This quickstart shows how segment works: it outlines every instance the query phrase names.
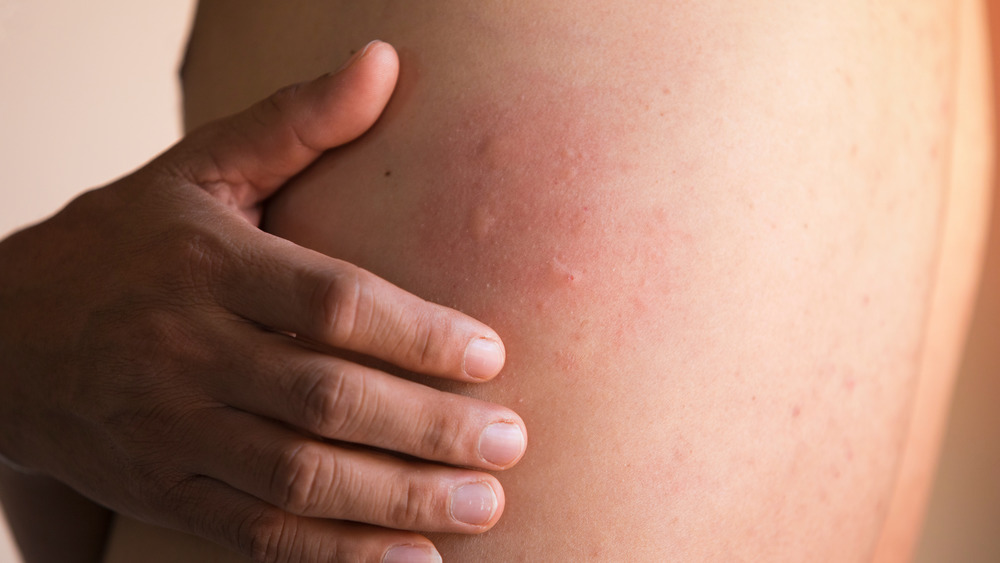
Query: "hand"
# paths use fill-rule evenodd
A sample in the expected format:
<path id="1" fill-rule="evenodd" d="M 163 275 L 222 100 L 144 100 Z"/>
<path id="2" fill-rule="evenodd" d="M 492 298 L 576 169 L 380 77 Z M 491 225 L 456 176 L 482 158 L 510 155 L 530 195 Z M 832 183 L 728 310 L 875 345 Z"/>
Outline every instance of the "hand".
<path id="1" fill-rule="evenodd" d="M 485 381 L 499 373 L 505 356 L 499 337 L 488 327 L 460 313 L 417 298 L 363 270 L 264 233 L 256 227 L 264 200 L 321 154 L 364 133 L 380 114 L 395 84 L 399 63 L 391 46 L 373 42 L 342 71 L 280 91 L 245 112 L 199 129 L 142 169 L 110 185 L 81 196 L 53 218 L 4 240 L 0 253 L 0 453 L 18 466 L 53 476 L 108 507 L 133 516 L 207 537 L 261 561 L 391 560 L 396 556 L 437 558 L 428 539 L 406 530 L 477 533 L 490 529 L 504 509 L 503 490 L 492 475 L 462 467 L 497 470 L 516 464 L 525 446 L 523 421 L 509 409 L 458 395 L 444 393 L 338 357 L 333 350 L 366 355 L 408 370 L 471 383 Z M 413 456 L 405 460 L 371 448 Z"/>

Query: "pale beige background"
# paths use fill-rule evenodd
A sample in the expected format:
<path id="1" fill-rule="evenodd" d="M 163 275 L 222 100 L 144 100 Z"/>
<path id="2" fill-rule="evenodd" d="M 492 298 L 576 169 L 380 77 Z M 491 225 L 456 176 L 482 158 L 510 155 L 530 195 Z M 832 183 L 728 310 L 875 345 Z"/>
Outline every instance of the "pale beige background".
<path id="1" fill-rule="evenodd" d="M 49 214 L 80 190 L 102 184 L 141 164 L 174 141 L 179 133 L 178 88 L 174 77 L 194 0 L 162 0 L 151 2 L 128 0 L 0 0 L 0 194 L 0 234 Z"/>
<path id="2" fill-rule="evenodd" d="M 194 0 L 0 0 L 0 237 L 20 226 L 47 216 L 80 191 L 101 185 L 137 167 L 173 142 L 180 134 L 179 92 L 175 78 Z M 0 520 L 0 563 L 19 562 L 9 539 L 6 523 Z"/>
<path id="3" fill-rule="evenodd" d="M 101 185 L 142 164 L 179 136 L 179 100 L 175 76 L 194 0 L 143 2 L 132 0 L 0 0 L 0 235 L 50 214 L 81 190 Z M 972 369 L 968 361 L 957 392 L 957 402 L 927 531 L 921 545 L 919 561 L 1000 562 L 1000 380 L 995 363 Z M 971 353 L 1000 345 L 1000 318 L 992 318 L 1000 307 L 992 307 L 991 317 L 978 316 Z M 4 524 L 0 521 L 0 563 L 18 562 Z"/>

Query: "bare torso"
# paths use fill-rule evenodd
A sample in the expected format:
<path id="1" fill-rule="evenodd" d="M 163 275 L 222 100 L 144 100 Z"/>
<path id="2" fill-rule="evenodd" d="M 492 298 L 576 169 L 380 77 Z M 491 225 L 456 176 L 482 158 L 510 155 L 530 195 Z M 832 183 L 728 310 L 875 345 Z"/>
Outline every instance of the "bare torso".
<path id="1" fill-rule="evenodd" d="M 968 26 L 982 25 L 970 1 L 960 11 L 947 2 L 829 2 L 821 6 L 771 2 L 735 7 L 729 3 L 571 2 L 298 2 L 245 4 L 226 0 L 203 3 L 185 70 L 186 118 L 192 126 L 243 107 L 273 89 L 333 69 L 352 49 L 377 36 L 401 51 L 401 84 L 382 121 L 364 139 L 326 157 L 274 200 L 265 221 L 268 230 L 371 270 L 417 295 L 460 309 L 495 327 L 508 346 L 505 372 L 488 386 L 448 388 L 510 406 L 522 416 L 529 430 L 529 453 L 516 468 L 498 475 L 506 492 L 506 511 L 498 526 L 483 536 L 431 536 L 447 560 L 862 560 L 873 555 L 884 527 L 899 539 L 882 544 L 882 556 L 904 553 L 917 524 L 889 507 L 922 502 L 945 407 L 936 400 L 950 385 L 971 299 L 985 222 L 987 131 L 981 48 Z M 125 521 L 112 538 L 108 560 L 222 560 L 213 546 Z M 960 76 L 958 60 L 972 61 Z"/>

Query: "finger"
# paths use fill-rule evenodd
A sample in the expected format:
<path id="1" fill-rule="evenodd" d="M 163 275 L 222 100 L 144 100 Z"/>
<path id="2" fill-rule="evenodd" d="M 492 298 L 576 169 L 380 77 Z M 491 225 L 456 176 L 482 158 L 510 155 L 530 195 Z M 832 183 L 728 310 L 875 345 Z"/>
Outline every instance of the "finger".
<path id="1" fill-rule="evenodd" d="M 326 150 L 343 144 L 359 136 L 373 124 L 390 98 L 398 73 L 398 59 L 392 47 L 383 42 L 372 42 L 356 55 L 343 70 L 308 82 L 286 87 L 241 113 L 209 124 L 193 132 L 159 160 L 189 181 L 213 192 L 215 196 L 240 208 L 254 207 L 289 179 L 307 166 Z"/>
<path id="2" fill-rule="evenodd" d="M 444 392 L 340 359 L 302 348 L 286 335 L 260 333 L 243 341 L 234 355 L 236 363 L 218 367 L 240 373 L 238 378 L 205 378 L 211 386 L 208 391 L 220 402 L 251 412 L 286 422 L 319 436 L 379 448 L 448 464 L 494 470 L 510 467 L 520 459 L 526 447 L 526 431 L 520 417 L 510 409 L 468 397 Z"/>
<path id="3" fill-rule="evenodd" d="M 221 281 L 213 286 L 217 301 L 237 314 L 272 328 L 293 333 L 323 344 L 371 356 L 411 371 L 466 381 L 479 381 L 495 377 L 503 367 L 505 352 L 499 336 L 489 327 L 457 311 L 425 301 L 356 266 L 326 256 L 264 233 L 251 233 L 249 243 L 241 247 L 238 259 L 228 261 L 221 270 Z"/>
<path id="4" fill-rule="evenodd" d="M 344 447 L 313 440 L 283 426 L 237 410 L 212 412 L 211 424 L 202 424 L 202 439 L 197 447 L 205 448 L 194 471 L 212 477 L 253 495 L 290 513 L 304 516 L 353 521 L 398 529 L 472 534 L 484 532 L 496 523 L 503 509 L 504 497 L 500 483 L 490 475 L 468 470 L 406 461 L 370 450 Z"/>
<path id="5" fill-rule="evenodd" d="M 362 561 L 389 563 L 423 563 L 440 562 L 441 558 L 431 542 L 422 536 L 404 531 L 384 529 L 353 523 L 305 518 L 291 514 L 207 477 L 192 477 L 171 490 L 170 501 L 180 507 L 181 521 L 172 523 L 174 527 L 189 530 L 238 552 L 255 561 L 297 561 L 301 562 Z"/>

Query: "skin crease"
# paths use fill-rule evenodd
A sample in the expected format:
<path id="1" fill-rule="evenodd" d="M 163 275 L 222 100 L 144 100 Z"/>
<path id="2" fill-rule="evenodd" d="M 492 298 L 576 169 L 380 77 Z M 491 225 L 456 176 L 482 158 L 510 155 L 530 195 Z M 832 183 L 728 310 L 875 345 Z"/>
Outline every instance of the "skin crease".
<path id="1" fill-rule="evenodd" d="M 520 465 L 498 476 L 508 498 L 503 519 L 482 536 L 429 535 L 447 560 L 864 560 L 873 554 L 889 506 L 924 358 L 925 330 L 939 257 L 954 114 L 957 10 L 944 2 L 810 5 L 780 2 L 735 8 L 727 3 L 591 5 L 581 1 L 553 5 L 439 2 L 429 14 L 396 2 L 244 9 L 225 1 L 203 4 L 186 67 L 187 119 L 192 125 L 240 107 L 257 95 L 318 70 L 372 36 L 396 44 L 401 54 L 400 92 L 371 134 L 320 161 L 270 204 L 264 223 L 273 232 L 365 268 L 425 298 L 457 308 L 495 327 L 507 346 L 507 366 L 494 382 L 485 386 L 433 385 L 509 406 L 523 417 L 532 438 Z M 126 522 L 111 551 L 141 537 L 149 553 L 158 535 Z M 260 28 L 274 31 L 281 50 L 257 40 Z M 211 548 L 193 547 L 184 557 L 211 559 Z"/>

